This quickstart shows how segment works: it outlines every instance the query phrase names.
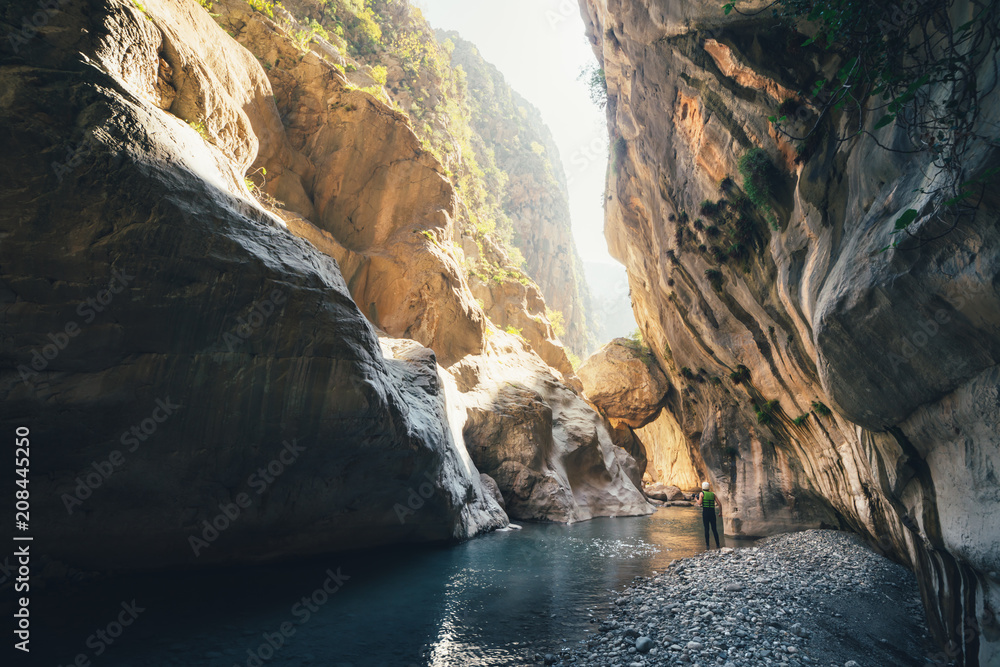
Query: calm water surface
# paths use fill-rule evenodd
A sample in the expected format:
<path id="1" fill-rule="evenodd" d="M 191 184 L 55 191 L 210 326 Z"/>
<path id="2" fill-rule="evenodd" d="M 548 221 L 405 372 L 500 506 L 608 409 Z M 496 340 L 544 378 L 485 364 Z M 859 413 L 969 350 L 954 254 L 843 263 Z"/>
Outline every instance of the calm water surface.
<path id="1" fill-rule="evenodd" d="M 670 561 L 704 551 L 700 509 L 669 507 L 647 517 L 600 519 L 574 524 L 523 524 L 523 529 L 496 533 L 450 547 L 408 547 L 331 557 L 289 565 L 231 569 L 206 573 L 132 576 L 64 592 L 48 592 L 38 611 L 40 656 L 46 664 L 69 665 L 80 652 L 96 665 L 220 666 L 322 665 L 326 667 L 520 665 L 528 652 L 557 650 L 566 642 L 575 643 L 597 629 L 590 617 L 603 618 L 616 592 L 637 577 L 663 570 Z M 122 602 L 134 599 L 145 611 L 96 657 L 99 640 L 86 641 L 95 631 L 117 618 Z M 338 572 L 347 577 L 342 588 L 312 610 L 295 604 L 322 587 L 328 571 Z M 295 633 L 277 642 L 282 625 Z M 280 648 L 263 647 L 267 633 Z M 729 547 L 749 544 L 727 539 Z"/>

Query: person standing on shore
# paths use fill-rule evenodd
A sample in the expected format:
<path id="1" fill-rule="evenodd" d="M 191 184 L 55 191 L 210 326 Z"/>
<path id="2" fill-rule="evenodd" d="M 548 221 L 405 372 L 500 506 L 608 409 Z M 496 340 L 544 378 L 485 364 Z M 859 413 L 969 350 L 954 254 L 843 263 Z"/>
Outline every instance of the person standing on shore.
<path id="1" fill-rule="evenodd" d="M 702 482 L 702 492 L 697 496 L 698 504 L 703 508 L 703 521 L 705 533 L 706 547 L 710 549 L 709 532 L 710 526 L 715 539 L 717 548 L 720 548 L 720 541 L 717 529 L 717 522 L 716 513 L 717 499 L 715 494 L 709 490 L 710 486 L 708 482 Z"/>

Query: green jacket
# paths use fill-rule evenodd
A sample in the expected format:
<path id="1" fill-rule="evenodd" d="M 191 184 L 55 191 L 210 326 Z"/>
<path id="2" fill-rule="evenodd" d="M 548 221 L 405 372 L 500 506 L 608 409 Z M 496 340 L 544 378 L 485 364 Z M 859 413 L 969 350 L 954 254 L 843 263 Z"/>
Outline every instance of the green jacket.
<path id="1" fill-rule="evenodd" d="M 714 493 L 710 491 L 702 491 L 702 507 L 708 509 L 714 509 L 715 507 L 716 498 Z"/>

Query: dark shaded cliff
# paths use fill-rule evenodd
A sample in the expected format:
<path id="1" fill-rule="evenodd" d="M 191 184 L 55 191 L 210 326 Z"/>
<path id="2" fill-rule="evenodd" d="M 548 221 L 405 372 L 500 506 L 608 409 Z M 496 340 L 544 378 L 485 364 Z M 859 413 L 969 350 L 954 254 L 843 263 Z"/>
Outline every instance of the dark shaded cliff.
<path id="1" fill-rule="evenodd" d="M 344 63 L 359 66 L 325 42 L 302 41 L 295 19 L 279 8 L 226 0 L 207 9 L 190 0 L 150 0 L 141 6 L 112 0 L 69 1 L 23 42 L 4 41 L 0 58 L 0 139 L 7 187 L 0 194 L 0 426 L 30 429 L 33 536 L 51 562 L 82 569 L 151 568 L 267 560 L 402 542 L 463 539 L 507 524 L 507 516 L 483 485 L 479 467 L 497 465 L 501 494 L 525 517 L 566 521 L 650 511 L 626 472 L 632 460 L 613 447 L 606 424 L 526 341 L 491 324 L 473 295 L 455 245 L 458 201 L 446 169 L 381 90 L 350 82 Z M 496 418 L 539 436 L 520 451 L 496 451 Z M 18 26 L 37 6 L 17 1 L 4 7 L 5 28 Z M 495 409 L 516 386 L 517 401 L 499 415 Z"/>

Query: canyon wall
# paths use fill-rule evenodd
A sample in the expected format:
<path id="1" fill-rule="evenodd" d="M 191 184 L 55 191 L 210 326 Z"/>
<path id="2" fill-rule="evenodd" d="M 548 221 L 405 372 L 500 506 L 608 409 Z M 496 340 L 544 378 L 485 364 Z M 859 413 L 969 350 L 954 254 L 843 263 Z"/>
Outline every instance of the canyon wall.
<path id="1" fill-rule="evenodd" d="M 512 242 L 524 255 L 526 271 L 538 284 L 550 307 L 561 314 L 562 341 L 579 356 L 585 357 L 592 352 L 595 343 L 591 318 L 591 298 L 583 268 L 572 234 L 566 178 L 558 149 L 537 108 L 511 88 L 497 68 L 484 60 L 473 44 L 460 38 L 459 33 L 438 31 L 438 40 L 449 40 L 454 46 L 451 56 L 452 66 L 461 66 L 466 74 L 473 115 L 470 123 L 483 142 L 483 150 L 492 151 L 498 166 L 508 175 L 503 204 L 514 230 Z"/>
<path id="2" fill-rule="evenodd" d="M 648 346 L 641 340 L 618 338 L 607 344 L 580 367 L 578 373 L 586 396 L 609 420 L 614 429 L 615 440 L 621 447 L 630 452 L 641 466 L 640 479 L 689 491 L 700 490 L 704 474 L 698 468 L 685 435 L 671 412 L 663 407 L 668 403 L 668 394 L 674 390 L 661 370 Z"/>
<path id="3" fill-rule="evenodd" d="M 940 174 L 927 155 L 885 151 L 874 142 L 904 150 L 904 134 L 896 124 L 875 128 L 875 118 L 865 117 L 867 135 L 836 141 L 858 117 L 836 112 L 824 120 L 827 131 L 798 146 L 777 133 L 768 118 L 800 109 L 808 122 L 818 111 L 798 92 L 837 72 L 845 60 L 765 13 L 725 16 L 719 3 L 707 0 L 581 0 L 591 42 L 606 74 L 612 153 L 608 179 L 606 232 L 612 252 L 628 269 L 636 317 L 644 338 L 673 386 L 665 405 L 685 436 L 694 460 L 708 471 L 721 499 L 726 533 L 754 535 L 821 525 L 852 529 L 917 571 L 934 632 L 951 658 L 965 665 L 996 665 L 1000 659 L 1000 522 L 998 370 L 1000 324 L 998 198 L 996 186 L 984 187 L 978 210 L 943 235 L 925 193 Z M 753 211 L 741 190 L 740 159 L 759 147 L 775 176 L 768 209 Z M 994 52 L 986 58 L 979 82 L 988 93 L 979 108 L 979 132 L 995 137 L 999 111 Z M 998 164 L 996 141 L 979 141 L 967 156 L 968 178 Z M 893 232 L 894 222 L 908 208 L 919 212 L 911 232 L 926 242 Z M 955 26 L 976 18 L 979 5 L 957 1 L 951 9 Z M 739 3 L 748 11 L 766 3 Z"/>
<path id="4" fill-rule="evenodd" d="M 46 570 L 146 568 L 274 559 L 410 541 L 465 539 L 509 522 L 481 472 L 493 472 L 511 516 L 563 521 L 651 511 L 630 477 L 635 462 L 613 446 L 607 425 L 573 390 L 574 378 L 557 343 L 538 354 L 525 336 L 506 333 L 490 321 L 468 283 L 457 242 L 459 197 L 444 164 L 419 141 L 411 123 L 359 63 L 326 40 L 302 41 L 297 20 L 279 7 L 224 0 L 207 9 L 192 0 L 152 0 L 142 5 L 111 0 L 65 2 L 33 35 L 3 45 L 0 143 L 10 163 L 0 211 L 0 397 L 4 430 L 30 429 L 34 538 L 45 546 Z M 504 427 L 534 432 L 516 451 L 495 451 Z M 19 0 L 5 9 L 8 27 L 37 8 Z M 515 280 L 522 298 L 533 288 Z"/>
<path id="5" fill-rule="evenodd" d="M 444 397 L 433 352 L 412 341 L 395 355 L 382 353 L 375 331 L 356 306 L 335 260 L 293 235 L 250 195 L 241 176 L 260 148 L 277 151 L 282 126 L 265 73 L 250 53 L 228 37 L 197 4 L 152 1 L 143 12 L 120 2 L 71 5 L 17 55 L 4 54 L 3 153 L 18 164 L 2 197 L 3 358 L 2 391 L 4 429 L 30 428 L 33 535 L 51 561 L 89 570 L 262 560 L 410 540 L 462 539 L 507 524 L 504 512 L 480 487 L 479 474 L 446 426 Z M 411 493 L 424 487 L 417 512 L 405 515 Z"/>
<path id="6" fill-rule="evenodd" d="M 294 40 L 304 40 L 344 73 L 351 83 L 384 97 L 394 108 L 406 114 L 422 147 L 440 162 L 458 197 L 453 234 L 441 243 L 455 243 L 460 266 L 487 316 L 503 330 L 517 330 L 550 365 L 568 375 L 573 372 L 564 345 L 584 357 L 590 350 L 589 295 L 570 230 L 565 180 L 551 136 L 534 107 L 512 90 L 493 65 L 485 62 L 473 45 L 453 33 L 432 30 L 419 9 L 404 1 L 376 0 L 361 5 L 350 0 L 290 0 L 274 10 Z"/>

